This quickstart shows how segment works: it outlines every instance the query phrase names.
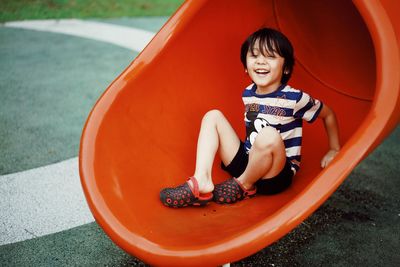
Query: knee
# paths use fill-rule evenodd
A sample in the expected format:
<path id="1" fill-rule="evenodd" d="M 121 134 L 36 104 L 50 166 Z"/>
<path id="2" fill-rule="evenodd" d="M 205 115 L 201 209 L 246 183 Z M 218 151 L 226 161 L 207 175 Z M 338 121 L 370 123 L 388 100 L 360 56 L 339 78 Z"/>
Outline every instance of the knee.
<path id="1" fill-rule="evenodd" d="M 223 117 L 223 113 L 219 110 L 215 109 L 207 112 L 203 117 L 203 123 L 206 122 L 212 122 L 216 123 L 219 119 Z"/>
<path id="2" fill-rule="evenodd" d="M 281 137 L 279 133 L 275 128 L 271 127 L 264 127 L 258 134 L 254 142 L 253 147 L 256 149 L 264 151 L 269 151 L 271 152 L 277 149 L 283 145 L 283 142 Z"/>

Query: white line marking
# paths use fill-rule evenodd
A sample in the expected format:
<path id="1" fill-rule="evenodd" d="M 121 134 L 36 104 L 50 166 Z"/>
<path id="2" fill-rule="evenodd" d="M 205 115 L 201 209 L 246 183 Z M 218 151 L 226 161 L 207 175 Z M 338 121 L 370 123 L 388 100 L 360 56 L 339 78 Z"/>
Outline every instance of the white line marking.
<path id="1" fill-rule="evenodd" d="M 26 29 L 66 34 L 95 40 L 109 43 L 136 51 L 142 51 L 144 47 L 148 44 L 155 34 L 151 32 L 135 28 L 92 21 L 84 21 L 76 19 L 62 19 L 58 20 L 40 20 L 18 21 L 4 23 L 4 27 L 9 27 Z"/>
<path id="2" fill-rule="evenodd" d="M 80 182 L 78 167 L 78 158 L 73 158 L 62 162 L 30 170 L 12 174 L 0 176 L 0 212 L 1 216 L 0 233 L 0 245 L 8 244 L 58 232 L 94 221 L 85 199 Z"/>

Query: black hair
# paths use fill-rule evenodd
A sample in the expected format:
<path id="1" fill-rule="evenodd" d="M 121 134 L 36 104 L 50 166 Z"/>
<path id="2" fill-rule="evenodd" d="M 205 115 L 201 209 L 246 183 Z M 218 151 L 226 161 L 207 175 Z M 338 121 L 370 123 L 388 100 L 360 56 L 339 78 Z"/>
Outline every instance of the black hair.
<path id="1" fill-rule="evenodd" d="M 282 84 L 286 84 L 289 80 L 292 74 L 293 69 L 295 60 L 294 59 L 294 52 L 293 47 L 291 43 L 287 37 L 282 33 L 274 29 L 268 28 L 263 28 L 258 30 L 249 36 L 241 46 L 241 54 L 240 56 L 243 67 L 247 69 L 246 58 L 248 51 L 253 51 L 255 47 L 256 42 L 259 41 L 258 44 L 259 45 L 258 49 L 264 56 L 276 53 L 283 57 L 284 61 L 283 72 L 281 82 Z"/>

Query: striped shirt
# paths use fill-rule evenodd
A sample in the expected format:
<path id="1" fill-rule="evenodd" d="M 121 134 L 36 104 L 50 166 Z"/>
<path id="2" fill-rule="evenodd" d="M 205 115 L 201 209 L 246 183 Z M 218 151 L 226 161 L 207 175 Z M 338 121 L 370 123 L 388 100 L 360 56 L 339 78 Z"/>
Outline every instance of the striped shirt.
<path id="1" fill-rule="evenodd" d="M 282 85 L 276 91 L 269 94 L 261 95 L 256 93 L 256 85 L 252 84 L 244 90 L 242 97 L 245 107 L 245 112 L 244 117 L 246 129 L 246 137 L 245 146 L 247 151 L 249 151 L 259 131 L 266 126 L 271 126 L 278 130 L 284 143 L 287 157 L 291 163 L 292 170 L 295 172 L 299 170 L 301 158 L 302 130 L 303 120 L 311 123 L 317 118 L 323 106 L 322 102 L 313 98 L 308 94 L 300 90 L 295 89 L 287 85 Z"/>

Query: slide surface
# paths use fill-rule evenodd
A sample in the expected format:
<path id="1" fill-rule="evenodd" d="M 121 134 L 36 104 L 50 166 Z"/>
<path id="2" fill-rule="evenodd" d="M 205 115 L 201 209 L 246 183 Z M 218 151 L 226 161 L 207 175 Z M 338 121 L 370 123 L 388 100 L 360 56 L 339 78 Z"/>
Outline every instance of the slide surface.
<path id="1" fill-rule="evenodd" d="M 398 125 L 400 113 L 400 57 L 399 52 L 400 20 L 394 11 L 400 9 L 400 2 L 392 0 L 323 1 L 257 0 L 241 1 L 219 0 L 189 0 L 184 3 L 144 50 L 104 93 L 91 112 L 82 135 L 80 154 L 80 175 L 85 195 L 95 219 L 114 242 L 127 252 L 152 265 L 187 266 L 196 265 L 213 266 L 241 259 L 258 251 L 286 234 L 311 214 L 334 192 L 356 165 Z M 290 189 L 278 195 L 261 196 L 229 206 L 212 203 L 204 208 L 171 209 L 162 205 L 158 196 L 161 188 L 182 184 L 193 173 L 197 136 L 203 114 L 210 109 L 221 109 L 243 139 L 244 134 L 242 90 L 251 82 L 245 74 L 239 58 L 241 44 L 249 34 L 264 26 L 278 28 L 287 35 L 295 47 L 296 65 L 290 86 L 305 90 L 334 109 L 338 117 L 343 148 L 331 165 L 322 170 L 319 163 L 328 146 L 322 123 L 305 124 L 301 168 Z M 219 168 L 218 158 L 213 173 L 216 183 L 228 178 Z"/>

